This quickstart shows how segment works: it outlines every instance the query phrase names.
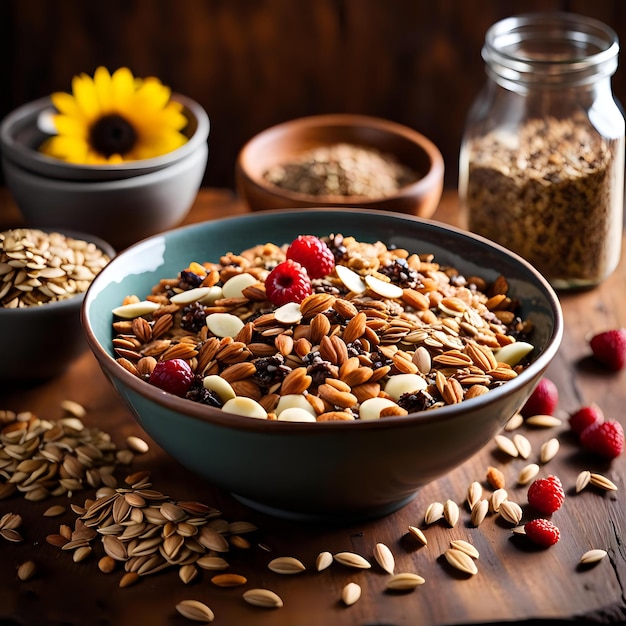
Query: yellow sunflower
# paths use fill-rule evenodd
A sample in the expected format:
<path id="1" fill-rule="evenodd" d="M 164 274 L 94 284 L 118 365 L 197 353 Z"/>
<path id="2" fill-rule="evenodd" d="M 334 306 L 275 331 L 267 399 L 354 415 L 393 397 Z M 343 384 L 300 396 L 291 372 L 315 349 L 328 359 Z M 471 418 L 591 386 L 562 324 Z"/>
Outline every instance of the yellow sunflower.
<path id="1" fill-rule="evenodd" d="M 181 103 L 171 100 L 171 90 L 154 77 L 143 79 L 135 78 L 128 68 L 120 68 L 111 75 L 105 67 L 97 67 L 93 79 L 84 73 L 72 79 L 72 94 L 60 92 L 52 94 L 52 101 L 58 113 L 51 117 L 57 134 L 47 139 L 39 149 L 45 154 L 71 163 L 88 165 L 111 164 L 151 158 L 165 154 L 183 145 L 188 140 L 181 132 L 187 124 Z"/>

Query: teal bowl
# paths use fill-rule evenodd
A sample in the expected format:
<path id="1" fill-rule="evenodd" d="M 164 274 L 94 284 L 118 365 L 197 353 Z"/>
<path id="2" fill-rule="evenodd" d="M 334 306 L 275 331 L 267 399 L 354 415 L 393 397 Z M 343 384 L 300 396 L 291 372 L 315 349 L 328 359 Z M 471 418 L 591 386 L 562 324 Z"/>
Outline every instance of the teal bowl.
<path id="1" fill-rule="evenodd" d="M 121 252 L 95 279 L 86 295 L 80 315 L 88 344 L 108 378 L 146 432 L 168 453 L 215 486 L 231 493 L 242 502 L 265 513 L 295 519 L 330 522 L 361 520 L 386 515 L 411 501 L 421 487 L 452 470 L 483 448 L 523 404 L 555 355 L 562 339 L 562 314 L 557 296 L 544 278 L 525 261 L 492 242 L 451 227 L 418 218 L 377 210 L 319 208 L 271 211 L 191 225 L 148 238 Z M 418 253 L 432 253 L 440 264 L 450 264 L 466 275 L 478 275 L 490 282 L 502 273 L 508 279 L 511 295 L 521 303 L 521 316 L 534 324 L 532 362 L 515 378 L 479 397 L 432 410 L 378 420 L 300 423 L 256 419 L 235 415 L 169 394 L 141 380 L 117 363 L 112 344 L 112 311 L 131 293 L 143 299 L 161 278 L 175 276 L 192 261 L 217 261 L 222 254 L 240 251 L 261 243 L 288 243 L 300 234 L 326 235 L 337 232 L 367 242 L 379 241 Z"/>

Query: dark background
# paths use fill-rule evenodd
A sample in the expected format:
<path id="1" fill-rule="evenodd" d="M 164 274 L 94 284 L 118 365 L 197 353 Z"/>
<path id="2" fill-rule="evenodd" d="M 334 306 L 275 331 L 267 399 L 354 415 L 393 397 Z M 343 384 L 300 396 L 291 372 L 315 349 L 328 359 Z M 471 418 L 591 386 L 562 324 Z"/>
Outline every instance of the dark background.
<path id="1" fill-rule="evenodd" d="M 210 116 L 209 158 L 204 185 L 232 187 L 236 153 L 251 136 L 269 126 L 288 119 L 317 113 L 348 112 L 376 115 L 405 124 L 429 136 L 441 148 L 446 164 L 446 187 L 456 188 L 458 154 L 466 112 L 485 79 L 480 51 L 487 28 L 498 19 L 521 13 L 559 10 L 575 12 L 602 20 L 616 30 L 622 42 L 626 42 L 626 0 L 617 0 L 267 0 L 0 0 L 0 118 L 18 106 L 56 91 L 70 91 L 72 76 L 82 72 L 92 75 L 99 64 L 112 71 L 125 64 L 137 77 L 156 76 L 171 88 L 200 102 Z M 612 82 L 617 99 L 626 103 L 626 69 L 620 66 Z"/>

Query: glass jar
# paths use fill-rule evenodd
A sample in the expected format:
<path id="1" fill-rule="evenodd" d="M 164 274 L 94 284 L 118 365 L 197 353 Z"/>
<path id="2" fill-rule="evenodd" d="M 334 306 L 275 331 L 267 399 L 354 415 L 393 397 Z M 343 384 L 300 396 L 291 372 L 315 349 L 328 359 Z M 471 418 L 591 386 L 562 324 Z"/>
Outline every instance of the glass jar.
<path id="1" fill-rule="evenodd" d="M 622 238 L 624 179 L 624 117 L 612 93 L 611 78 L 617 68 L 619 45 L 616 33 L 602 22 L 570 13 L 542 13 L 510 17 L 494 24 L 487 32 L 482 52 L 488 80 L 469 111 L 460 152 L 459 192 L 467 229 L 501 244 L 531 262 L 558 290 L 592 287 L 610 275 L 619 262 Z"/>

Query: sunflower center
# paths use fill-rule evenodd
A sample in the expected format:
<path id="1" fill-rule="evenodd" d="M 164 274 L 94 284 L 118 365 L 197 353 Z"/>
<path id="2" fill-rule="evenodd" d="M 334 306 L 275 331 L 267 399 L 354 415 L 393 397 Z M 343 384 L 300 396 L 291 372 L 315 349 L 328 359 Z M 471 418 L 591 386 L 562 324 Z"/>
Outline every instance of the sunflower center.
<path id="1" fill-rule="evenodd" d="M 137 140 L 137 134 L 134 127 L 123 117 L 117 114 L 111 114 L 104 116 L 97 120 L 90 130 L 90 143 L 95 150 L 108 158 L 116 154 L 123 155 L 130 151 L 134 146 Z"/>

